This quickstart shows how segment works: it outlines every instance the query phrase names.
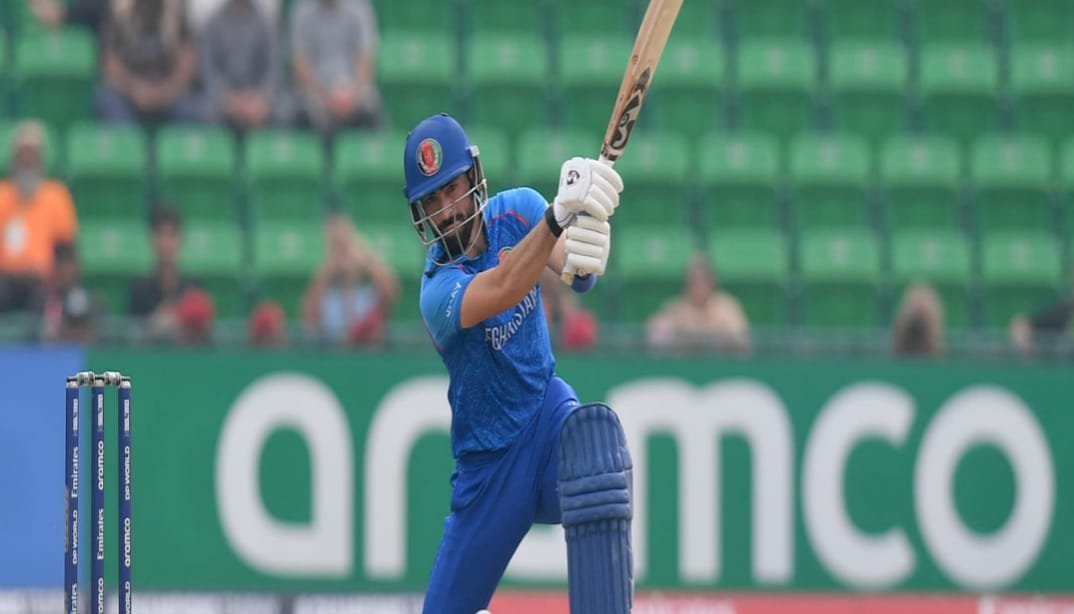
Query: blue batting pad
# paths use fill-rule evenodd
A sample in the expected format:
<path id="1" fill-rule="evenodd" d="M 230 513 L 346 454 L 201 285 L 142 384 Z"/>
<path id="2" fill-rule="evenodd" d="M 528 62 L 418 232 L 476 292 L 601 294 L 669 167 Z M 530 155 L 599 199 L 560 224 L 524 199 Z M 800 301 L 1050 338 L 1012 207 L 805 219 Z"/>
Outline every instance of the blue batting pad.
<path id="1" fill-rule="evenodd" d="M 632 465 L 622 428 L 616 415 L 607 405 L 589 404 L 578 408 L 565 421 L 560 438 L 559 471 L 559 491 L 563 525 L 565 529 L 568 549 L 568 580 L 571 614 L 626 614 L 631 610 L 633 586 L 632 575 L 633 568 L 630 538 Z"/>

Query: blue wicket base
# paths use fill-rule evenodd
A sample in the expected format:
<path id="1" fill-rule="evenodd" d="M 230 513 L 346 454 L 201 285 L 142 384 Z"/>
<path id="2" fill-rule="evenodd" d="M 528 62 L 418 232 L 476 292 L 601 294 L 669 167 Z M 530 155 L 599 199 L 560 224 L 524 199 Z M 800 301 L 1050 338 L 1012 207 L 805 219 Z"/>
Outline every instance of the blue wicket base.
<path id="1" fill-rule="evenodd" d="M 122 378 L 118 392 L 118 433 L 117 440 L 120 453 L 118 468 L 118 508 L 119 524 L 117 554 L 119 561 L 118 585 L 119 589 L 119 613 L 124 614 L 131 614 L 132 608 L 131 557 L 132 542 L 131 537 L 131 434 L 130 421 L 131 383 L 129 378 Z"/>
<path id="2" fill-rule="evenodd" d="M 105 453 L 104 408 L 105 395 L 104 380 L 99 378 L 94 381 L 91 397 L 94 416 L 94 424 L 92 441 L 94 457 L 94 471 L 91 498 L 91 512 L 94 534 L 94 551 L 91 561 L 91 611 L 95 614 L 105 614 L 105 587 L 104 570 L 105 548 Z"/>
<path id="3" fill-rule="evenodd" d="M 79 462 L 78 458 L 80 434 L 79 425 L 79 387 L 77 382 L 69 378 L 66 385 L 65 424 L 65 522 L 64 585 L 64 614 L 78 614 L 78 553 L 79 527 L 78 523 L 79 503 Z"/>

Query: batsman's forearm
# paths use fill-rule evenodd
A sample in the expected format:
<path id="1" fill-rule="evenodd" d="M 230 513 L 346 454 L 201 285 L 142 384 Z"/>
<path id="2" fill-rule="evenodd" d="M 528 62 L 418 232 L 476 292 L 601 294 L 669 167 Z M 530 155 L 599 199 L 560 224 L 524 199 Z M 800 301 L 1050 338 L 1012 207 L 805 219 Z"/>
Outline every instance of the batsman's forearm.
<path id="1" fill-rule="evenodd" d="M 507 304 L 514 304 L 521 300 L 538 282 L 542 272 L 547 265 L 558 239 L 552 232 L 545 220 L 541 220 L 514 249 L 512 249 L 497 268 L 502 270 L 503 287 L 507 289 L 510 299 Z"/>

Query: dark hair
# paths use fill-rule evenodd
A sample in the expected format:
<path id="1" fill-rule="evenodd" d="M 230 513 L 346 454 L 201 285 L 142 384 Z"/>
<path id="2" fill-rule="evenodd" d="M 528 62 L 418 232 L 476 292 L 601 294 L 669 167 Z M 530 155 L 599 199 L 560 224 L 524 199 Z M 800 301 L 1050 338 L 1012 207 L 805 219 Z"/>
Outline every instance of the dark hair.
<path id="1" fill-rule="evenodd" d="M 181 217 L 179 211 L 169 204 L 159 204 L 154 206 L 150 213 L 149 221 L 151 229 L 155 231 L 165 225 L 169 225 L 177 229 L 181 229 Z"/>
<path id="2" fill-rule="evenodd" d="M 65 242 L 61 243 L 57 243 L 54 248 L 54 261 L 58 263 L 66 261 L 73 261 L 77 259 L 77 252 L 73 243 Z"/>

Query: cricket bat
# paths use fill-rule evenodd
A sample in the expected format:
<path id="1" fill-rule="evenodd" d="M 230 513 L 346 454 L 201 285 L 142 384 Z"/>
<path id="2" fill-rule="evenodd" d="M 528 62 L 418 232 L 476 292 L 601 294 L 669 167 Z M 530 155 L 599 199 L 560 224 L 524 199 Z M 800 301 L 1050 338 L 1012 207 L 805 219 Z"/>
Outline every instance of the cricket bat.
<path id="1" fill-rule="evenodd" d="M 658 65 L 683 0 L 650 0 L 632 49 L 601 147 L 600 160 L 612 166 L 623 154 Z M 577 271 L 568 265 L 563 272 L 562 281 L 570 286 L 576 274 L 585 274 L 585 271 Z"/>

